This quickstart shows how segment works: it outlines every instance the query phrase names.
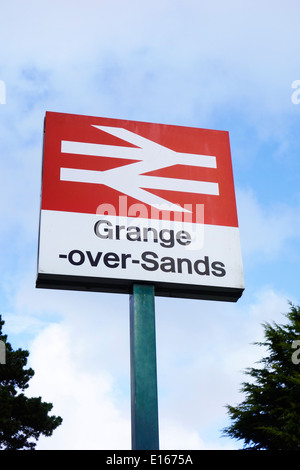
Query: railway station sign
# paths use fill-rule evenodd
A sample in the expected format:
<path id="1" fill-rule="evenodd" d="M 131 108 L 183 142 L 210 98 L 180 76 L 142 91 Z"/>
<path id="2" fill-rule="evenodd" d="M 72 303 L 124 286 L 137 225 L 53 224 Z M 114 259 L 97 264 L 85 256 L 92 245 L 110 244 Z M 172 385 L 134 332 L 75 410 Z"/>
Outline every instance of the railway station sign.
<path id="1" fill-rule="evenodd" d="M 229 137 L 228 132 L 223 131 L 51 112 L 47 112 L 45 118 L 37 280 L 36 287 L 130 293 L 134 283 L 147 283 L 155 286 L 155 295 L 235 301 L 241 296 L 244 289 L 243 273 Z"/>

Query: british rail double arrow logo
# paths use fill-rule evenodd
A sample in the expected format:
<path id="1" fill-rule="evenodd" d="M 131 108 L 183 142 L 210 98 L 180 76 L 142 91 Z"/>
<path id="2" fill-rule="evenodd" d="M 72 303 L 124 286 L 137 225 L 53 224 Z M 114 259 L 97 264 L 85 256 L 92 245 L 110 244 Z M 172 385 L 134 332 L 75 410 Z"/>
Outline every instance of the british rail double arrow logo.
<path id="1" fill-rule="evenodd" d="M 122 140 L 134 145 L 136 147 L 130 147 L 62 140 L 61 145 L 61 153 L 85 156 L 93 156 L 137 160 L 133 163 L 103 171 L 60 167 L 60 180 L 64 181 L 105 185 L 158 209 L 165 208 L 171 211 L 184 212 L 188 210 L 178 205 L 171 203 L 165 199 L 146 190 L 156 189 L 219 196 L 219 184 L 214 182 L 186 180 L 180 178 L 180 169 L 175 178 L 146 175 L 152 171 L 175 165 L 180 165 L 209 168 L 217 168 L 216 156 L 183 153 L 177 152 L 123 128 L 94 125 L 92 126 Z"/>

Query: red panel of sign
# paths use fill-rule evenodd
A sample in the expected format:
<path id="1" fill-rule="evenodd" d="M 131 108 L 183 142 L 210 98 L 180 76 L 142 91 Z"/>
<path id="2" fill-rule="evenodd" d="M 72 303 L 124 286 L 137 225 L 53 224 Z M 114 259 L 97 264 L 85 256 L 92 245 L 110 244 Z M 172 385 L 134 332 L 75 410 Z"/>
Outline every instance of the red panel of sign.
<path id="1" fill-rule="evenodd" d="M 136 203 L 142 202 L 147 208 L 149 217 L 160 218 L 164 216 L 155 212 L 154 208 L 169 202 L 182 207 L 192 208 L 193 216 L 192 221 L 196 222 L 196 204 L 205 204 L 204 223 L 208 224 L 238 227 L 228 132 L 112 119 L 54 113 L 47 113 L 44 149 L 44 169 L 42 209 L 95 214 L 100 204 L 112 204 L 116 209 L 118 215 L 127 216 L 126 210 Z M 119 200 L 120 194 L 128 196 L 127 204 L 120 207 Z M 159 158 L 152 158 L 155 151 Z"/>

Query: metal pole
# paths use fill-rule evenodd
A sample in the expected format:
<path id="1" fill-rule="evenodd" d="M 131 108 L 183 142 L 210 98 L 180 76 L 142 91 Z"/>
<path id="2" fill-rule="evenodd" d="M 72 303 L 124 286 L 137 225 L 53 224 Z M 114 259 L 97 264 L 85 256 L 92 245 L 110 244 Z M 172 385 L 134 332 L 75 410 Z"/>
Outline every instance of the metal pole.
<path id="1" fill-rule="evenodd" d="M 132 450 L 159 450 L 158 413 L 157 384 L 156 349 L 155 324 L 154 286 L 135 284 L 133 287 L 133 293 L 130 297 L 130 350 L 131 372 L 131 412 Z"/>

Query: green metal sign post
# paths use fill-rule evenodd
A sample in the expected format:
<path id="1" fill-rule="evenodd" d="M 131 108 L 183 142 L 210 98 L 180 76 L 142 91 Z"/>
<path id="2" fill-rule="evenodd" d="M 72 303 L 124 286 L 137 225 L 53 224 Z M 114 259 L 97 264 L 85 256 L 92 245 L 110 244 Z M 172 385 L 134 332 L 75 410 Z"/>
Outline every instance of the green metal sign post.
<path id="1" fill-rule="evenodd" d="M 133 287 L 133 292 L 130 297 L 130 351 L 131 373 L 131 412 L 132 446 L 132 450 L 159 450 L 159 444 L 157 382 L 156 349 L 155 318 L 154 286 L 150 285 L 135 284 Z"/>

